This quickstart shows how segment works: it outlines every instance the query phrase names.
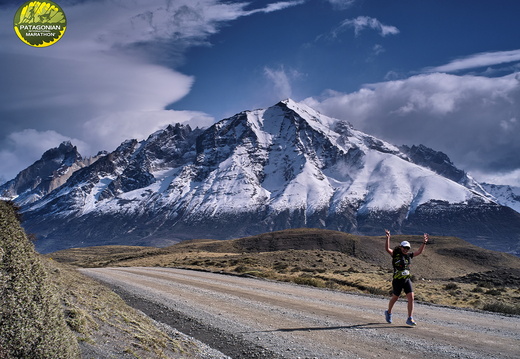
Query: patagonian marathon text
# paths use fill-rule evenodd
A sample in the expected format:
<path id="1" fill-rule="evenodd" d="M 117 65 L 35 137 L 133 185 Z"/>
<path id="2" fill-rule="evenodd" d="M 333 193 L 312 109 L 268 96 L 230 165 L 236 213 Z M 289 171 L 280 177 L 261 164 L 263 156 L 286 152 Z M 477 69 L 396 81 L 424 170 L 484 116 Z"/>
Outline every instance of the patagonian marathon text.
<path id="1" fill-rule="evenodd" d="M 61 31 L 62 30 L 61 25 L 19 25 L 19 29 L 22 30 L 40 31 L 43 30 L 57 30 Z"/>

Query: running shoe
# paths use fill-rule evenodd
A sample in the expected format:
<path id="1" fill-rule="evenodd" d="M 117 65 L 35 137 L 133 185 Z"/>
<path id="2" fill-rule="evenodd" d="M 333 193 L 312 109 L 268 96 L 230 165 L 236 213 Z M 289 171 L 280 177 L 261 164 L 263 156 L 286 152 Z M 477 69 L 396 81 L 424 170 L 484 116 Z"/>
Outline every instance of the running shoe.
<path id="1" fill-rule="evenodd" d="M 417 324 L 412 317 L 409 317 L 406 322 L 407 325 L 412 326 L 416 326 Z"/>
<path id="2" fill-rule="evenodd" d="M 386 310 L 385 313 L 385 318 L 388 323 L 392 323 L 392 314 L 387 311 L 389 310 Z"/>

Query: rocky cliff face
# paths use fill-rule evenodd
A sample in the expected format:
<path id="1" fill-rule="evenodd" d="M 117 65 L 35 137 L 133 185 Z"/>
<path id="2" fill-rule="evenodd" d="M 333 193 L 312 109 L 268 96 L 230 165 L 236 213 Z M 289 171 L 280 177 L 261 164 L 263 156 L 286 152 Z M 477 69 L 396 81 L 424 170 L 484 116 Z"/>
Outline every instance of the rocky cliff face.
<path id="1" fill-rule="evenodd" d="M 76 246 L 111 244 L 165 245 L 189 238 L 230 238 L 289 228 L 305 227 L 324 228 L 362 234 L 381 234 L 386 227 L 394 232 L 443 234 L 457 236 L 505 251 L 516 250 L 520 236 L 520 214 L 496 203 L 489 194 L 463 172 L 454 167 L 447 156 L 425 148 L 399 148 L 367 134 L 357 131 L 348 124 L 322 115 L 306 106 L 287 99 L 267 109 L 243 112 L 219 122 L 205 130 L 176 125 L 154 133 L 145 141 L 128 140 L 113 152 L 101 157 L 89 166 L 77 170 L 60 186 L 33 203 L 24 206 L 25 228 L 41 237 L 36 246 L 41 252 Z"/>
<path id="2" fill-rule="evenodd" d="M 50 149 L 43 154 L 40 160 L 19 173 L 14 179 L 7 182 L 0 187 L 0 197 L 7 198 L 11 198 L 16 197 L 18 204 L 22 205 L 36 201 L 65 183 L 68 179 L 76 170 L 89 165 L 96 161 L 100 155 L 90 158 L 83 159 L 75 147 L 69 142 L 64 142 L 57 148 Z"/>

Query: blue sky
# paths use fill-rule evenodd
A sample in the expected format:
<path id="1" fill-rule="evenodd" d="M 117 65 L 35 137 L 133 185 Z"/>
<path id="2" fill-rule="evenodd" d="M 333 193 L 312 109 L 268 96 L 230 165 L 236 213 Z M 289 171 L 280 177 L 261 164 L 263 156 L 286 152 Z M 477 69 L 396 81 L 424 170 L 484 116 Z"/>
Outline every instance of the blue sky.
<path id="1" fill-rule="evenodd" d="M 350 121 L 356 128 L 396 144 L 422 144 L 447 153 L 457 166 L 468 171 L 479 180 L 502 184 L 520 185 L 520 106 L 520 2 L 515 0 L 306 0 L 273 1 L 165 0 L 62 0 L 57 2 L 65 11 L 68 27 L 64 37 L 57 43 L 46 48 L 34 48 L 21 43 L 12 28 L 14 14 L 23 1 L 4 1 L 0 7 L 0 60 L 2 91 L 0 97 L 0 178 L 10 179 L 41 156 L 44 151 L 70 139 L 85 157 L 101 150 L 112 150 L 127 138 L 141 139 L 172 122 L 184 122 L 204 126 L 244 110 L 268 107 L 287 97 L 304 102 L 327 115 Z"/>

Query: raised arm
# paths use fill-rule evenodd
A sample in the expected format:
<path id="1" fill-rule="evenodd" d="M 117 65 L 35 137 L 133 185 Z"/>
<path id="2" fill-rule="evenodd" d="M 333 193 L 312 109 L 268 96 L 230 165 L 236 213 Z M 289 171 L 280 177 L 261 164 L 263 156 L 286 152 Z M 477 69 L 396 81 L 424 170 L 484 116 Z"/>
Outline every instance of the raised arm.
<path id="1" fill-rule="evenodd" d="M 386 229 L 385 228 L 386 237 L 386 241 L 385 248 L 387 252 L 391 255 L 393 255 L 393 251 L 390 247 L 390 231 Z"/>
<path id="2" fill-rule="evenodd" d="M 427 233 L 424 234 L 423 242 L 417 251 L 414 252 L 414 256 L 417 256 L 423 253 L 425 247 L 427 243 L 429 238 Z"/>

